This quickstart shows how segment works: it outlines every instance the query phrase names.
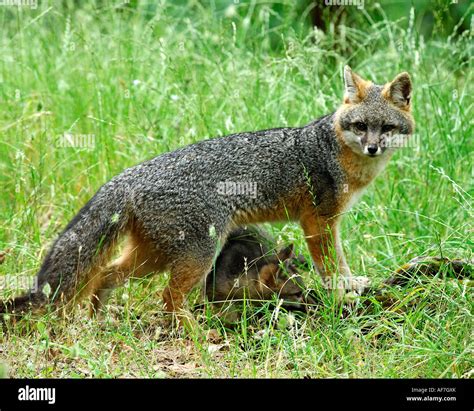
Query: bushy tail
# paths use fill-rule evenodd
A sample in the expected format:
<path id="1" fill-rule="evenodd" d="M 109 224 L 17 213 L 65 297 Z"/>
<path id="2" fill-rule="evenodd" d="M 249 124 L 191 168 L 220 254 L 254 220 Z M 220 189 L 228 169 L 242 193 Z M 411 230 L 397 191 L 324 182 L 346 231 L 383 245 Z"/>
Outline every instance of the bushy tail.
<path id="1" fill-rule="evenodd" d="M 5 302 L 0 301 L 0 313 L 11 313 L 20 315 L 30 311 L 38 311 L 50 304 L 56 305 L 70 302 L 86 285 L 88 275 L 94 267 L 98 265 L 111 247 L 118 235 L 125 227 L 129 219 L 126 208 L 126 192 L 117 188 L 110 182 L 102 187 L 96 194 L 78 213 L 59 236 L 47 254 L 37 275 L 36 287 L 26 294 Z"/>

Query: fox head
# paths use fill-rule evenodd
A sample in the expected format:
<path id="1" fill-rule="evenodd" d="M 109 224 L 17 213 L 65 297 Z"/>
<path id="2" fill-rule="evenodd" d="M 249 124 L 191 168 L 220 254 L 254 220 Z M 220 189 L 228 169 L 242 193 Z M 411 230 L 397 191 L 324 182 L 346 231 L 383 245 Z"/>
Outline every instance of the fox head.
<path id="1" fill-rule="evenodd" d="M 270 293 L 274 293 L 284 300 L 283 306 L 288 309 L 306 311 L 307 305 L 312 305 L 316 304 L 315 299 L 309 294 L 301 276 L 297 273 L 299 268 L 305 268 L 309 265 L 303 256 L 295 256 L 292 244 L 271 257 L 267 258 L 266 263 L 259 269 L 259 283 L 262 295 Z"/>
<path id="2" fill-rule="evenodd" d="M 414 122 L 411 112 L 411 103 L 412 83 L 409 74 L 405 72 L 399 74 L 390 82 L 383 85 L 377 85 L 363 79 L 352 71 L 349 66 L 345 66 L 344 73 L 345 94 L 343 104 L 336 113 L 336 129 L 345 144 L 351 148 L 353 152 L 361 156 L 378 157 L 393 152 L 395 148 L 402 146 L 406 140 L 414 131 Z"/>

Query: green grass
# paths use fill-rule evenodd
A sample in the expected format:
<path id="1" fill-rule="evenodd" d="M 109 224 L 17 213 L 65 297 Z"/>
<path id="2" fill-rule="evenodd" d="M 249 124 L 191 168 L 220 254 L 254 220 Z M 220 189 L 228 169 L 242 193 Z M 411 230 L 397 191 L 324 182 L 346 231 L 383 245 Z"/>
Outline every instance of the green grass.
<path id="1" fill-rule="evenodd" d="M 314 32 L 291 13 L 289 3 L 276 9 L 261 2 L 240 2 L 233 17 L 230 9 L 188 1 L 188 7 L 145 4 L 129 8 L 97 0 L 77 8 L 44 2 L 37 9 L 0 7 L 1 32 L 0 53 L 0 250 L 12 249 L 0 266 L 0 277 L 34 275 L 55 236 L 102 184 L 125 168 L 175 148 L 204 139 L 233 132 L 304 124 L 335 109 L 342 99 L 341 67 L 348 63 L 363 76 L 383 84 L 402 71 L 409 71 L 414 81 L 413 107 L 417 125 L 415 149 L 401 149 L 357 205 L 347 213 L 343 227 L 343 243 L 352 272 L 379 280 L 389 277 L 398 266 L 420 254 L 473 259 L 473 111 L 472 38 L 467 35 L 422 39 L 407 17 L 392 22 L 376 9 L 358 15 L 358 24 L 343 28 L 343 36 Z M 473 374 L 472 291 L 466 283 L 436 279 L 400 292 L 400 309 L 359 311 L 342 318 L 338 307 L 328 295 L 323 306 L 307 317 L 296 318 L 264 306 L 264 318 L 255 321 L 250 312 L 233 331 L 225 328 L 211 313 L 197 314 L 198 325 L 186 333 L 171 332 L 163 323 L 160 294 L 166 283 L 166 275 L 131 285 L 116 291 L 104 323 L 85 319 L 85 310 L 79 310 L 67 323 L 53 315 L 31 318 L 0 335 L 0 373 L 18 377 L 305 377 L 469 377 Z M 283 242 L 294 241 L 297 250 L 310 258 L 297 224 L 282 222 L 271 229 Z M 92 138 L 93 148 L 60 147 L 63 134 Z M 313 288 L 320 287 L 316 273 L 310 271 L 305 278 Z M 196 292 L 189 302 L 199 300 Z"/>

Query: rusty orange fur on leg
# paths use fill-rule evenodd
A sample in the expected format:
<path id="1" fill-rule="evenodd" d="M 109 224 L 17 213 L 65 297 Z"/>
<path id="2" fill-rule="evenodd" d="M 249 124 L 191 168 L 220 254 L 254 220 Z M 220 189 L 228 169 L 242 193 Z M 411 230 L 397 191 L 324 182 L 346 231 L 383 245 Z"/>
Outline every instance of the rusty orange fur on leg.
<path id="1" fill-rule="evenodd" d="M 96 275 L 97 279 L 94 281 L 91 300 L 91 306 L 90 315 L 94 315 L 101 309 L 112 290 L 121 285 L 129 278 L 140 278 L 154 272 L 160 272 L 165 268 L 166 264 L 164 259 L 156 249 L 153 243 L 145 238 L 139 230 L 135 229 L 129 233 L 128 240 L 120 257 L 111 264 Z"/>

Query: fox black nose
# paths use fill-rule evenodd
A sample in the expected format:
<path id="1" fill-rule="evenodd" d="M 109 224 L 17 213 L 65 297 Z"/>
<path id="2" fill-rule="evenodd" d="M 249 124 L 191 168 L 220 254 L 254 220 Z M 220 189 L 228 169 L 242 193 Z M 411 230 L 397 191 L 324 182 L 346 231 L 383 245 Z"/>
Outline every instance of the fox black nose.
<path id="1" fill-rule="evenodd" d="M 378 150 L 378 146 L 376 145 L 369 145 L 367 148 L 368 153 L 373 155 L 374 153 L 375 155 Z"/>

